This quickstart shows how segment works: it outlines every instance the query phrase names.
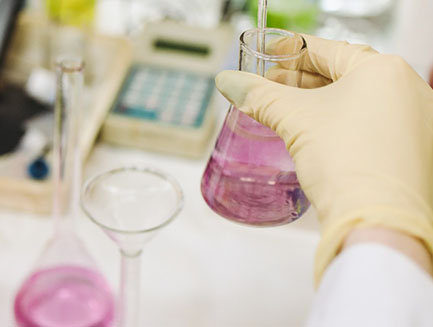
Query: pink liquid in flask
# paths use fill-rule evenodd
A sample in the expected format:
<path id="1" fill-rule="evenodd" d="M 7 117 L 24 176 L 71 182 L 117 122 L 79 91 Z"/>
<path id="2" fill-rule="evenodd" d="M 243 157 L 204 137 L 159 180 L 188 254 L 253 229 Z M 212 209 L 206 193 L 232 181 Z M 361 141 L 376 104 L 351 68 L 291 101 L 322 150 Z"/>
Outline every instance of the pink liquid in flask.
<path id="1" fill-rule="evenodd" d="M 292 222 L 301 216 L 310 205 L 300 187 L 296 175 L 294 165 L 286 149 L 284 142 L 271 130 L 258 123 L 235 108 L 231 108 L 220 134 L 203 176 L 201 184 L 201 192 L 208 205 L 216 212 L 227 219 L 246 224 L 261 226 L 269 226 L 280 225 Z"/>
<path id="2" fill-rule="evenodd" d="M 22 327 L 113 327 L 114 307 L 111 293 L 103 278 L 94 271 L 77 266 L 69 265 L 39 270 L 31 276 L 21 288 L 16 298 L 14 307 L 17 326 Z"/>

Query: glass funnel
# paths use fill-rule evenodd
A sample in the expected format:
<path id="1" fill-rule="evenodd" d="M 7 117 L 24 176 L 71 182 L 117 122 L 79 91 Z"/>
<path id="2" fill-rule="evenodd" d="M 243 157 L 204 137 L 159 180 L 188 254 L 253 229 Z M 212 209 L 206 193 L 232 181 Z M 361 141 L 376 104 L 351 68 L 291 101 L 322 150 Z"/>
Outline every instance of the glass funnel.
<path id="1" fill-rule="evenodd" d="M 174 179 L 159 171 L 151 168 L 126 167 L 112 170 L 96 176 L 89 180 L 84 187 L 81 200 L 83 209 L 91 220 L 96 224 L 118 245 L 121 255 L 121 276 L 118 318 L 117 327 L 140 327 L 138 314 L 140 287 L 140 262 L 141 254 L 144 244 L 148 241 L 160 230 L 174 219 L 180 211 L 183 205 L 183 193 L 178 183 Z"/>
<path id="2" fill-rule="evenodd" d="M 289 223 L 300 217 L 309 208 L 309 203 L 300 187 L 296 176 L 294 163 L 291 159 L 284 143 L 273 131 L 257 122 L 231 105 L 212 154 L 201 181 L 201 192 L 207 204 L 218 214 L 233 221 L 246 224 L 260 226 L 271 226 Z M 240 70 L 261 75 L 273 67 L 279 65 L 293 71 L 293 79 L 291 85 L 297 87 L 300 83 L 301 74 L 297 70 L 301 57 L 307 49 L 306 43 L 301 35 L 280 29 L 267 28 L 263 30 L 255 29 L 245 31 L 240 38 Z M 285 55 L 267 55 L 266 47 L 281 36 L 293 40 L 293 52 Z"/>
<path id="3" fill-rule="evenodd" d="M 79 238 L 75 235 L 73 223 L 74 219 L 79 213 L 79 198 L 81 179 L 81 162 L 77 131 L 80 105 L 79 100 L 82 95 L 83 73 L 83 62 L 79 60 L 64 60 L 56 64 L 57 82 L 57 94 L 56 99 L 53 150 L 53 215 L 55 224 L 54 235 L 43 253 L 34 272 L 24 281 L 15 298 L 14 309 L 16 324 L 21 327 L 112 327 L 114 315 L 114 300 L 108 285 L 103 277 L 98 271 Z"/>

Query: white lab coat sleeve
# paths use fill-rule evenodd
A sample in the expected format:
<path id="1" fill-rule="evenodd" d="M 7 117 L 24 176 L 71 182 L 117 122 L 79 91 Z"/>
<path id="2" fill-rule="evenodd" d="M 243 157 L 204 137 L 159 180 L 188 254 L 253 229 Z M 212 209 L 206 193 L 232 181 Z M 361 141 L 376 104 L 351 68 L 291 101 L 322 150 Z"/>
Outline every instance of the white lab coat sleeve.
<path id="1" fill-rule="evenodd" d="M 433 280 L 429 275 L 406 256 L 386 246 L 374 243 L 362 243 L 350 247 L 337 256 L 329 266 L 324 275 L 314 300 L 306 326 L 312 327 L 433 327 Z"/>

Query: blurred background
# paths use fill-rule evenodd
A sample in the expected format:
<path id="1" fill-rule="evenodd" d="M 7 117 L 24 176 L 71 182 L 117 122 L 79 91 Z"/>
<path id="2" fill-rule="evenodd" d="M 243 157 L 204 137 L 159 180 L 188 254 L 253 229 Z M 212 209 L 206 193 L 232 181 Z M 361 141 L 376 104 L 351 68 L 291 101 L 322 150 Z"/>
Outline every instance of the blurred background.
<path id="1" fill-rule="evenodd" d="M 80 126 L 80 147 L 84 160 L 84 178 L 116 166 L 136 163 L 157 166 L 177 178 L 185 192 L 186 204 L 178 220 L 146 248 L 144 255 L 142 293 L 143 299 L 142 322 L 148 326 L 302 326 L 313 298 L 312 273 L 314 250 L 319 238 L 318 226 L 312 209 L 299 221 L 279 228 L 261 229 L 240 226 L 221 219 L 206 206 L 200 194 L 200 179 L 229 105 L 215 90 L 213 78 L 222 69 L 238 69 L 239 33 L 257 25 L 258 0 L 0 0 L 0 263 L 0 326 L 13 327 L 12 303 L 16 290 L 31 268 L 52 230 L 50 215 L 52 204 L 51 157 L 53 110 L 56 86 L 53 65 L 56 59 L 65 56 L 83 57 L 86 64 Z M 381 52 L 401 55 L 427 81 L 433 85 L 433 2 L 429 0 L 268 0 L 268 26 L 317 35 L 325 38 L 369 44 Z M 79 233 L 115 290 L 118 284 L 118 254 L 114 245 L 91 223 L 79 215 L 76 225 Z"/>
<path id="2" fill-rule="evenodd" d="M 50 158 L 50 108 L 53 104 L 55 90 L 53 68 L 55 60 L 64 56 L 83 57 L 86 62 L 85 80 L 86 84 L 85 95 L 88 119 L 84 120 L 83 153 L 87 157 L 97 137 L 106 143 L 195 158 L 205 158 L 214 132 L 225 112 L 225 105 L 213 88 L 213 76 L 222 69 L 238 69 L 238 39 L 241 32 L 257 25 L 258 0 L 217 0 L 195 1 L 149 0 L 1 0 L 0 63 L 3 98 L 0 103 L 0 157 L 0 180 L 9 178 L 14 192 L 22 186 L 28 192 L 27 183 L 19 184 L 24 180 L 40 181 L 48 179 L 48 160 L 34 160 Z M 433 40 L 428 36 L 433 24 L 429 19 L 433 6 L 428 0 L 420 0 L 414 3 L 407 0 L 342 1 L 336 0 L 268 0 L 268 26 L 314 34 L 326 38 L 369 44 L 381 52 L 398 54 L 404 57 L 427 81 L 431 73 Z M 9 192 L 0 198 L 0 205 L 15 207 L 14 198 Z M 51 204 L 29 204 L 29 210 L 47 211 Z M 19 199 L 18 208 L 26 205 Z M 178 84 L 177 92 L 169 91 Z M 186 90 L 178 85 L 188 85 Z M 157 81 L 157 88 L 150 88 Z"/>

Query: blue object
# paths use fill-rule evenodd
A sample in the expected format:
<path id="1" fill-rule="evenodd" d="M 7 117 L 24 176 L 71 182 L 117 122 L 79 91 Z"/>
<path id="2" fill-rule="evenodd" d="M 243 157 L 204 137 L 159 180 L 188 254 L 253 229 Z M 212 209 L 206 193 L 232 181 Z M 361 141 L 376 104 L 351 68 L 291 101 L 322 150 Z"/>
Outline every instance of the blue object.
<path id="1" fill-rule="evenodd" d="M 49 166 L 47 162 L 46 161 L 44 156 L 40 156 L 31 163 L 29 164 L 28 169 L 28 173 L 31 178 L 37 180 L 45 180 L 49 173 Z"/>

